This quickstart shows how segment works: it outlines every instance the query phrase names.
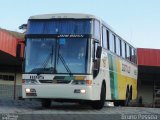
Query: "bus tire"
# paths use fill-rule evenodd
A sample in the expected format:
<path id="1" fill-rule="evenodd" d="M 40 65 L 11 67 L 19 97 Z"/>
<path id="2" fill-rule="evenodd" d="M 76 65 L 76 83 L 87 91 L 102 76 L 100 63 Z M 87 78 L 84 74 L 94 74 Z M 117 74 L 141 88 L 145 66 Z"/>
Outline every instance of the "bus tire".
<path id="1" fill-rule="evenodd" d="M 127 87 L 126 92 L 126 96 L 125 100 L 123 100 L 115 101 L 114 104 L 116 106 L 128 106 L 130 102 L 131 98 L 131 90 L 130 92 L 129 87 Z"/>
<path id="2" fill-rule="evenodd" d="M 114 102 L 114 106 L 121 106 L 121 102 L 117 100 L 115 101 Z"/>
<path id="3" fill-rule="evenodd" d="M 106 88 L 105 84 L 102 84 L 101 91 L 100 100 L 96 101 L 92 101 L 91 105 L 93 109 L 102 109 L 105 103 L 106 95 Z"/>
<path id="4" fill-rule="evenodd" d="M 132 85 L 130 88 L 130 100 L 132 100 Z"/>
<path id="5" fill-rule="evenodd" d="M 131 90 L 127 89 L 126 98 L 125 102 L 125 106 L 128 106 L 129 105 L 131 96 L 130 91 Z"/>
<path id="6" fill-rule="evenodd" d="M 114 106 L 125 106 L 125 100 L 117 100 L 115 101 L 114 102 Z"/>
<path id="7" fill-rule="evenodd" d="M 51 106 L 51 100 L 49 99 L 43 99 L 41 102 L 43 108 L 50 108 Z"/>

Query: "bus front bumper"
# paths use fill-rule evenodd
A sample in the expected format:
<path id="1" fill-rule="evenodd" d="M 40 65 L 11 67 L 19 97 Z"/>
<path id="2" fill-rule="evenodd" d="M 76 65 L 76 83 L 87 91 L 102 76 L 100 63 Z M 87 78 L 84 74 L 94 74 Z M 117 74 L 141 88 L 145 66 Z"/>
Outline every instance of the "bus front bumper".
<path id="1" fill-rule="evenodd" d="M 56 99 L 71 99 L 88 100 L 96 100 L 93 97 L 93 93 L 92 86 L 82 85 L 60 84 L 56 84 L 52 85 L 51 83 L 51 85 L 47 84 L 46 85 L 42 84 L 44 85 L 22 85 L 22 97 L 25 98 L 39 98 Z"/>

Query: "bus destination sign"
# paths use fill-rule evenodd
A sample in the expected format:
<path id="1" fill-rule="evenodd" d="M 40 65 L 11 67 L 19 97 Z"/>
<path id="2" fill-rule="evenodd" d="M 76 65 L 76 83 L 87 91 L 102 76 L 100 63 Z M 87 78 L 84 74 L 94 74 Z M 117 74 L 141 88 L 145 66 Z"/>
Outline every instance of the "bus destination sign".
<path id="1" fill-rule="evenodd" d="M 85 35 L 79 34 L 61 34 L 57 36 L 58 38 L 62 37 L 69 38 L 67 37 L 76 38 L 81 38 L 85 37 Z"/>

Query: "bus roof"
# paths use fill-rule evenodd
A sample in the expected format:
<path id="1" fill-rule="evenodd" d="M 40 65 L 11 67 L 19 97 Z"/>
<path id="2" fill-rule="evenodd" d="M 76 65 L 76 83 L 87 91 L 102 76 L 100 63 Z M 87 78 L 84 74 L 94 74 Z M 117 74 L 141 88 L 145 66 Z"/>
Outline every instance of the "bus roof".
<path id="1" fill-rule="evenodd" d="M 96 19 L 100 21 L 101 23 L 105 25 L 111 29 L 111 27 L 103 21 L 103 20 L 96 16 L 90 14 L 76 13 L 58 13 L 54 14 L 44 14 L 32 16 L 28 19 L 51 19 L 55 18 L 60 19 L 66 18 L 70 19 L 68 18 L 73 19 Z"/>
<path id="2" fill-rule="evenodd" d="M 82 19 L 93 19 L 98 18 L 93 15 L 88 14 L 74 13 L 58 13 L 56 14 L 45 14 L 32 16 L 28 19 L 46 19 L 61 18 L 67 18 Z"/>

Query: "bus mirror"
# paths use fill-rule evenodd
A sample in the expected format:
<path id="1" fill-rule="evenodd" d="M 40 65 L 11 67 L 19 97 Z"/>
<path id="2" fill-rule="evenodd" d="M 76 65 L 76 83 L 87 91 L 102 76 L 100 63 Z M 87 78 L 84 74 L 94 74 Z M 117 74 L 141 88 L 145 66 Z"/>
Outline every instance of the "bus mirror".
<path id="1" fill-rule="evenodd" d="M 97 58 L 101 58 L 102 48 L 103 47 L 99 46 L 97 47 L 96 56 Z"/>
<path id="2" fill-rule="evenodd" d="M 98 69 L 94 69 L 93 72 L 93 77 L 95 78 L 98 74 L 99 70 Z"/>
<path id="3" fill-rule="evenodd" d="M 19 59 L 20 59 L 21 55 L 21 44 L 17 44 L 16 53 L 16 58 Z"/>
<path id="4" fill-rule="evenodd" d="M 98 40 L 94 40 L 95 43 L 99 43 L 101 41 Z"/>

